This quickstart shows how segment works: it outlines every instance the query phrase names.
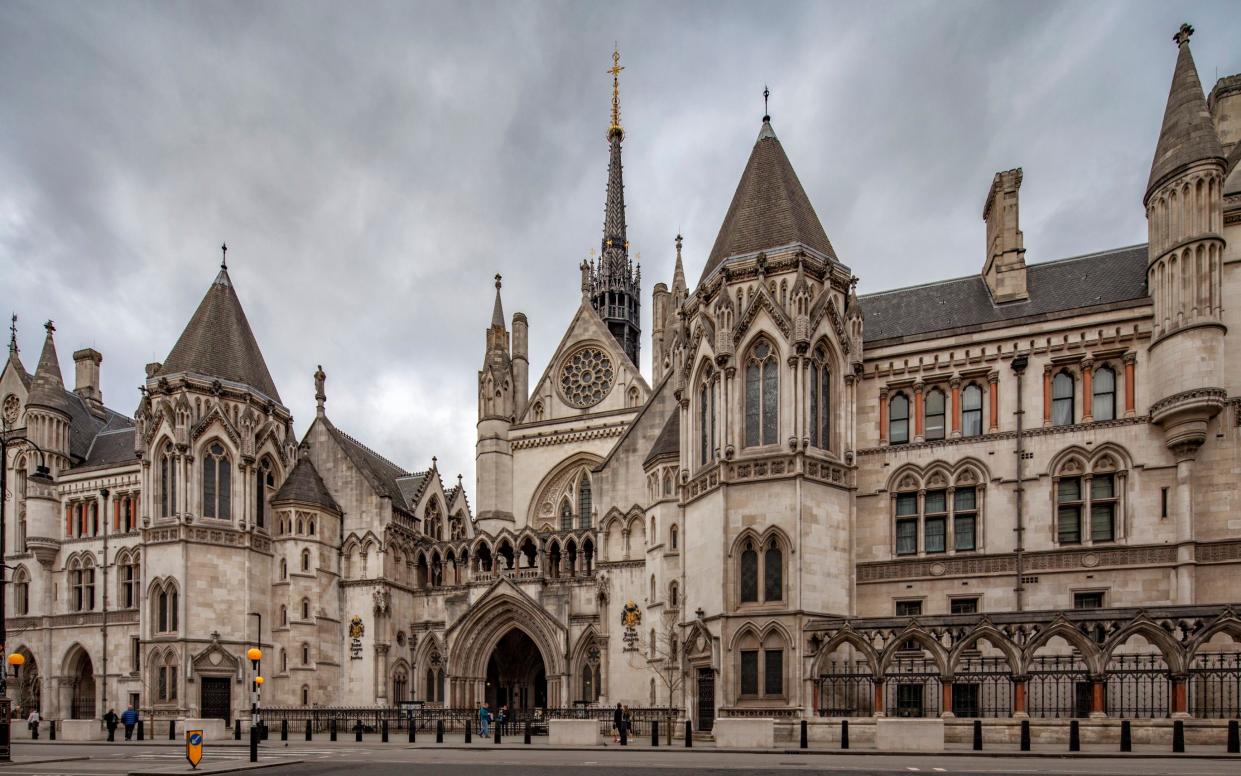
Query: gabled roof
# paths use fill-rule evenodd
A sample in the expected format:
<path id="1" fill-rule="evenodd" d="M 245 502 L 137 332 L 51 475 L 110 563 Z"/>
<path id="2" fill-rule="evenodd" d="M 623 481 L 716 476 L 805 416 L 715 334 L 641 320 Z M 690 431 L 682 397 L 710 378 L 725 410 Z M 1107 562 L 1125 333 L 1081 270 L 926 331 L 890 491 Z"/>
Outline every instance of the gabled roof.
<path id="1" fill-rule="evenodd" d="M 226 269 L 222 268 L 157 374 L 163 376 L 186 372 L 231 381 L 249 386 L 277 402 L 282 403 L 264 359 Z"/>
<path id="2" fill-rule="evenodd" d="M 702 274 L 704 279 L 730 257 L 800 243 L 832 258 L 836 256 L 823 228 L 783 148 L 769 122 L 765 120 L 734 195 Z"/>
<path id="3" fill-rule="evenodd" d="M 1012 323 L 1028 318 L 1053 317 L 1062 313 L 1075 314 L 1104 305 L 1134 305 L 1150 303 L 1146 286 L 1147 245 L 1140 245 L 1056 261 L 1027 265 L 1028 300 L 1000 304 L 993 302 L 982 277 L 978 275 L 861 296 L 860 302 L 864 316 L 863 340 L 869 346 L 876 342 L 897 338 L 914 338 L 932 334 Z"/>
<path id="4" fill-rule="evenodd" d="M 340 514 L 342 510 L 334 499 L 309 457 L 303 456 L 297 462 L 280 488 L 271 499 L 272 504 L 287 503 L 300 503 L 323 507 Z"/>
<path id="5" fill-rule="evenodd" d="M 1188 36 L 1193 30 L 1185 25 L 1177 36 L 1179 51 L 1148 183 L 1147 196 L 1168 178 L 1190 164 L 1207 159 L 1216 158 L 1223 160 L 1225 156 L 1214 127 L 1189 46 Z"/>
<path id="6" fill-rule="evenodd" d="M 353 437 L 337 428 L 324 416 L 322 420 L 330 434 L 379 495 L 390 499 L 395 507 L 412 514 L 413 506 L 406 500 L 404 492 L 399 480 L 413 476 L 411 474 L 364 445 Z"/>
<path id="7" fill-rule="evenodd" d="M 674 409 L 670 414 L 664 426 L 644 461 L 645 466 L 664 456 L 679 457 L 680 429 L 680 409 Z"/>

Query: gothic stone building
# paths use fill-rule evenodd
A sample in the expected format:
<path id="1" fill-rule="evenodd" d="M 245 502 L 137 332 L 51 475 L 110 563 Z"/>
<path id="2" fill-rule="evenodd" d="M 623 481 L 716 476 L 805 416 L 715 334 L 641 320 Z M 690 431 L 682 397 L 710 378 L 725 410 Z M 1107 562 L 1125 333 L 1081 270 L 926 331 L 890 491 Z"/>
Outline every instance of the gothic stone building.
<path id="1" fill-rule="evenodd" d="M 581 299 L 552 359 L 531 383 L 526 315 L 504 316 L 498 283 L 479 376 L 475 507 L 436 470 L 407 472 L 335 426 L 327 415 L 324 372 L 316 372 L 318 412 L 300 441 L 223 267 L 164 362 L 148 365 L 142 398 L 132 419 L 102 403 L 97 351 L 75 352 L 76 388 L 64 386 L 51 327 L 33 377 L 24 369 L 14 342 L 0 384 L 10 440 L 8 514 L 10 648 L 28 657 L 17 701 L 54 717 L 90 717 L 128 701 L 161 716 L 231 716 L 247 705 L 245 646 L 265 645 L 265 702 L 285 705 L 508 704 L 518 710 L 588 704 L 675 705 L 704 728 L 718 715 L 1236 715 L 1240 627 L 1232 584 L 1241 568 L 1241 312 L 1225 303 L 1241 293 L 1241 75 L 1224 78 L 1204 97 L 1183 27 L 1145 197 L 1148 243 L 1027 265 L 1019 221 L 1020 168 L 997 173 L 983 201 L 986 240 L 979 275 L 858 297 L 847 258 L 835 250 L 766 116 L 695 288 L 688 285 L 678 236 L 672 282 L 653 288 L 652 375 L 639 371 L 641 279 L 626 238 L 619 107 L 614 94 L 604 226 L 598 259 L 581 263 Z M 30 475 L 45 463 L 53 481 Z"/>

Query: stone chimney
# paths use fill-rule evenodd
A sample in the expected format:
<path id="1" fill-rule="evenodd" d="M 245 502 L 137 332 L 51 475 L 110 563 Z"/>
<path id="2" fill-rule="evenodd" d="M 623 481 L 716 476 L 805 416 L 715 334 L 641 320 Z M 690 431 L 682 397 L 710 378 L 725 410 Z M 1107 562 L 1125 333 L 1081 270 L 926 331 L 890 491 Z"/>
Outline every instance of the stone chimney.
<path id="1" fill-rule="evenodd" d="M 1230 154 L 1241 138 L 1241 73 L 1218 79 L 1208 98 L 1208 105 L 1216 132 L 1225 153 Z"/>
<path id="2" fill-rule="evenodd" d="M 984 279 L 996 304 L 1028 299 L 1026 268 L 1024 253 L 1023 234 L 1019 228 L 1018 211 L 1018 196 L 1023 174 L 1021 168 L 996 173 L 986 199 L 983 216 L 986 226 L 987 256 L 983 271 Z"/>
<path id="3" fill-rule="evenodd" d="M 103 357 L 99 352 L 91 348 L 77 350 L 73 355 L 75 365 L 76 379 L 74 392 L 86 401 L 94 409 L 102 409 L 102 397 L 100 385 L 100 365 Z"/>

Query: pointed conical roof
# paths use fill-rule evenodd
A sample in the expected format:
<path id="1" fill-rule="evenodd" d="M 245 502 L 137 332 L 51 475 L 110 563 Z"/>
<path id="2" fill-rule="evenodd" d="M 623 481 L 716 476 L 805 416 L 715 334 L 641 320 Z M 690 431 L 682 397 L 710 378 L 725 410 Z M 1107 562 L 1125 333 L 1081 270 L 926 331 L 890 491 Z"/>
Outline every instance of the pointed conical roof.
<path id="1" fill-rule="evenodd" d="M 1180 47 L 1170 88 L 1168 100 L 1148 182 L 1147 196 L 1167 179 L 1187 166 L 1196 162 L 1213 158 L 1224 160 L 1225 156 L 1214 127 L 1188 42 L 1192 29 L 1185 24 L 1174 38 Z"/>
<path id="2" fill-rule="evenodd" d="M 302 456 L 298 461 L 280 488 L 271 499 L 271 504 L 298 503 L 323 507 L 339 514 L 341 510 L 308 456 Z"/>
<path id="3" fill-rule="evenodd" d="M 158 372 L 160 376 L 186 372 L 227 380 L 252 387 L 277 402 L 282 402 L 230 279 L 226 268 L 222 268 Z"/>
<path id="4" fill-rule="evenodd" d="M 498 326 L 501 328 L 505 328 L 505 319 L 502 306 L 501 293 L 501 276 L 497 274 L 495 282 L 496 290 L 493 312 L 491 320 L 491 326 Z"/>
<path id="5" fill-rule="evenodd" d="M 835 258 L 834 250 L 790 162 L 769 121 L 765 120 L 701 276 L 705 278 L 729 257 L 799 243 Z"/>
<path id="6" fill-rule="evenodd" d="M 54 340 L 54 326 L 50 320 L 46 325 L 47 332 L 41 355 L 31 385 L 27 400 L 27 406 L 41 406 L 59 410 L 71 414 L 71 409 L 68 396 L 65 390 Z"/>

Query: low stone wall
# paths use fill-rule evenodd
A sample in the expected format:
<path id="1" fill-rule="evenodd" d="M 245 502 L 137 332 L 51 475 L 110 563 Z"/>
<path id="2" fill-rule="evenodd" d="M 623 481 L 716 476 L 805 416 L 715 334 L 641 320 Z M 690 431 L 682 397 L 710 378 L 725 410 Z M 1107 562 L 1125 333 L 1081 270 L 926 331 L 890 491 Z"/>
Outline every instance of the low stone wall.
<path id="1" fill-rule="evenodd" d="M 1185 744 L 1224 747 L 1227 741 L 1227 720 L 1184 719 Z M 1171 748 L 1174 720 L 1168 719 L 1130 720 L 1133 744 Z M 1122 720 L 1108 719 L 1078 719 L 1081 744 L 1119 746 Z M 1029 719 L 1032 745 L 1054 745 L 1068 747 L 1070 719 Z M 984 745 L 1009 745 L 1016 747 L 1020 741 L 1021 720 L 1012 718 L 981 720 Z M 815 717 L 807 720 L 808 743 L 811 747 L 840 748 L 842 718 Z M 876 721 L 886 718 L 865 717 L 848 719 L 850 748 L 882 748 L 876 746 Z M 971 744 L 973 739 L 973 719 L 947 718 L 942 720 L 944 741 L 949 744 Z M 776 728 L 776 741 L 797 746 L 800 738 L 800 721 L 780 721 Z"/>
<path id="2" fill-rule="evenodd" d="M 58 740 L 73 741 L 89 741 L 104 740 L 106 736 L 102 721 L 97 719 L 83 720 L 66 719 L 58 721 Z M 41 739 L 46 737 L 45 725 L 41 725 L 40 735 Z"/>
<path id="3" fill-rule="evenodd" d="M 596 746 L 602 742 L 599 721 L 592 719 L 581 720 L 569 719 L 552 719 L 548 721 L 549 733 L 549 744 L 555 746 Z"/>
<path id="4" fill-rule="evenodd" d="M 945 742 L 945 727 L 943 719 L 933 718 L 877 718 L 875 725 L 875 746 L 880 751 L 903 751 L 927 753 L 943 751 Z"/>
<path id="5" fill-rule="evenodd" d="M 187 718 L 178 721 L 177 726 L 178 740 L 184 742 L 185 733 L 190 730 L 202 730 L 205 743 L 214 743 L 232 739 L 233 737 L 224 720 L 216 718 L 205 719 Z M 167 731 L 167 720 L 162 720 L 159 727 L 166 737 Z"/>
<path id="6" fill-rule="evenodd" d="M 772 748 L 775 744 L 775 720 L 768 718 L 723 718 L 715 720 L 713 732 L 716 747 L 721 748 Z"/>

